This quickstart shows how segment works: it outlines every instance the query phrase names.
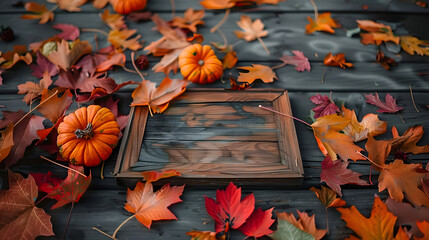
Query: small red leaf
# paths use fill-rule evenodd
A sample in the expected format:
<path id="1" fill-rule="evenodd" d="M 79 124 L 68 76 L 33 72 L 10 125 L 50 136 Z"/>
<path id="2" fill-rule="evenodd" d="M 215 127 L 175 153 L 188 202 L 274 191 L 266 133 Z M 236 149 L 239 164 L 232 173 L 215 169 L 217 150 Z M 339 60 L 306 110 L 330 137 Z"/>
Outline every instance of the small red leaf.
<path id="1" fill-rule="evenodd" d="M 65 40 L 70 40 L 74 41 L 75 40 L 79 37 L 80 33 L 79 28 L 73 25 L 69 24 L 57 24 L 52 26 L 54 28 L 62 31 L 62 33 L 56 35 L 56 36 Z"/>
<path id="2" fill-rule="evenodd" d="M 285 54 L 280 58 L 279 59 L 285 63 L 283 64 L 287 64 L 294 65 L 296 70 L 300 72 L 305 71 L 305 70 L 310 71 L 311 69 L 310 64 L 308 60 L 309 59 L 304 56 L 303 52 L 296 50 L 292 51 L 292 53 L 296 56 L 290 56 Z"/>
<path id="3" fill-rule="evenodd" d="M 246 221 L 239 229 L 242 232 L 247 236 L 257 238 L 273 233 L 273 232 L 270 228 L 270 227 L 274 222 L 275 221 L 272 217 L 272 212 L 274 208 L 269 209 L 265 211 L 263 211 L 259 208 L 254 211 Z"/>
<path id="4" fill-rule="evenodd" d="M 318 93 L 317 95 L 313 96 L 310 98 L 311 102 L 312 102 L 317 105 L 317 106 L 312 109 L 315 113 L 315 114 L 314 118 L 318 119 L 317 118 L 329 115 L 334 114 L 340 111 L 338 107 L 336 105 L 329 97 L 325 95 L 323 96 Z"/>
<path id="5" fill-rule="evenodd" d="M 366 102 L 381 108 L 377 110 L 377 112 L 384 113 L 395 113 L 403 109 L 403 107 L 398 107 L 396 103 L 396 99 L 391 96 L 391 95 L 387 93 L 385 98 L 385 102 L 382 101 L 379 97 L 377 93 L 374 94 L 376 95 L 368 94 L 370 95 L 365 95 L 366 101 Z"/>

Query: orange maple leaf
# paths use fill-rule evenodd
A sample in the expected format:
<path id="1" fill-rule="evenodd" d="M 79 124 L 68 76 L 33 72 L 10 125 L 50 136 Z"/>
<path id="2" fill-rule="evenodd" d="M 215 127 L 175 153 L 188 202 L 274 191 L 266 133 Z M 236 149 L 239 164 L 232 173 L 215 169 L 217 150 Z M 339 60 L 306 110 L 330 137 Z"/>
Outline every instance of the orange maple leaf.
<path id="1" fill-rule="evenodd" d="M 423 237 L 419 238 L 416 237 L 413 239 L 418 240 L 425 240 L 429 239 L 429 222 L 425 221 L 421 222 L 417 222 L 417 225 L 420 230 L 421 230 L 424 235 Z"/>
<path id="2" fill-rule="evenodd" d="M 41 95 L 43 89 L 48 89 L 48 88 L 52 83 L 51 77 L 49 72 L 45 72 L 42 79 L 37 83 L 32 82 L 28 80 L 25 84 L 21 84 L 17 86 L 19 91 L 18 90 L 18 94 L 26 94 L 22 100 L 28 104 L 34 99 Z"/>
<path id="3" fill-rule="evenodd" d="M 374 44 L 379 45 L 383 42 L 385 42 L 392 41 L 399 45 L 400 38 L 393 35 L 393 33 L 390 26 L 379 23 L 369 20 L 356 20 L 359 28 L 368 32 L 369 33 L 360 33 L 361 37 L 362 37 L 361 42 L 366 45 L 367 44 Z"/>
<path id="4" fill-rule="evenodd" d="M 161 83 L 159 87 L 156 88 L 156 83 L 147 80 L 143 80 L 137 87 L 132 94 L 133 101 L 130 106 L 147 106 L 151 112 L 160 113 L 164 112 L 168 107 L 170 101 L 180 95 L 186 90 L 186 86 L 189 82 L 185 80 L 171 79 L 167 75 Z"/>
<path id="5" fill-rule="evenodd" d="M 346 221 L 348 227 L 354 231 L 362 240 L 387 239 L 394 239 L 394 226 L 397 219 L 398 218 L 388 211 L 386 204 L 382 202 L 378 196 L 375 196 L 374 203 L 372 209 L 370 218 L 366 218 L 353 206 L 350 208 L 336 208 L 341 214 L 341 218 Z M 404 239 L 397 236 L 403 234 L 398 232 L 395 240 Z M 356 237 L 352 236 L 348 239 L 357 239 Z"/>
<path id="6" fill-rule="evenodd" d="M 124 208 L 128 211 L 135 214 L 136 219 L 145 226 L 150 229 L 152 221 L 161 220 L 177 220 L 177 218 L 167 207 L 171 205 L 182 201 L 180 198 L 184 190 L 184 186 L 175 186 L 171 187 L 167 184 L 157 191 L 153 193 L 153 187 L 151 183 L 144 183 L 138 182 L 134 190 L 127 189 L 127 202 Z"/>
<path id="7" fill-rule="evenodd" d="M 424 41 L 412 36 L 400 36 L 400 42 L 402 49 L 411 55 L 413 55 L 416 53 L 422 56 L 424 55 L 429 56 L 429 41 Z"/>
<path id="8" fill-rule="evenodd" d="M 14 51 L 9 51 L 0 56 L 0 68 L 3 69 L 9 69 L 13 67 L 16 63 L 20 61 L 24 61 L 27 65 L 30 65 L 33 59 L 31 54 L 27 51 L 27 47 L 24 45 L 17 45 L 13 47 Z"/>
<path id="9" fill-rule="evenodd" d="M 124 17 L 121 15 L 112 13 L 112 15 L 109 10 L 110 9 L 105 9 L 103 13 L 99 15 L 101 16 L 100 17 L 104 23 L 105 23 L 113 30 L 119 30 L 123 28 L 126 28 L 126 23 L 125 25 Z"/>
<path id="10" fill-rule="evenodd" d="M 354 142 L 357 142 L 366 139 L 368 134 L 375 136 L 382 134 L 386 132 L 386 128 L 387 122 L 379 120 L 378 115 L 372 113 L 368 114 L 363 117 L 361 122 L 358 122 L 356 115 L 354 110 L 350 110 L 342 106 L 342 113 L 346 119 L 350 119 L 350 124 L 345 127 L 342 131 L 347 135 L 348 135 L 352 138 Z"/>
<path id="11" fill-rule="evenodd" d="M 207 231 L 199 231 L 193 230 L 191 231 L 186 233 L 186 234 L 191 236 L 191 240 L 225 240 L 225 235 L 217 236 L 221 234 L 219 234 L 215 232 Z"/>
<path id="12" fill-rule="evenodd" d="M 20 17 L 23 19 L 40 19 L 39 24 L 44 24 L 48 22 L 49 21 L 53 21 L 54 17 L 54 15 L 52 11 L 48 10 L 45 6 L 45 4 L 41 5 L 35 2 L 27 2 L 25 5 L 26 10 L 33 13 L 34 14 L 25 14 Z"/>
<path id="13" fill-rule="evenodd" d="M 48 100 L 38 107 L 38 111 L 43 114 L 44 117 L 50 120 L 55 124 L 59 118 L 61 118 L 65 113 L 65 112 L 69 107 L 72 104 L 73 100 L 72 101 L 73 96 L 70 91 L 70 89 L 68 89 L 63 92 L 61 91 L 62 95 L 58 98 L 58 94 Z M 43 89 L 41 95 L 41 101 L 43 101 L 54 94 L 58 88 L 55 88 L 51 90 Z"/>
<path id="14" fill-rule="evenodd" d="M 325 187 L 322 184 L 321 189 L 318 189 L 314 187 L 310 188 L 310 190 L 314 192 L 320 201 L 325 207 L 326 208 L 334 207 L 335 208 L 343 206 L 347 203 L 340 198 L 337 198 L 337 193 L 329 188 Z"/>
<path id="15" fill-rule="evenodd" d="M 204 21 L 200 20 L 203 19 L 205 14 L 205 10 L 195 10 L 191 8 L 190 8 L 185 11 L 184 16 L 185 17 L 174 17 L 171 23 L 171 27 L 172 26 L 178 27 L 183 29 L 187 29 L 195 33 L 197 30 L 196 26 L 199 25 L 204 25 Z"/>
<path id="16" fill-rule="evenodd" d="M 340 53 L 334 56 L 333 56 L 331 52 L 327 54 L 324 59 L 324 64 L 327 66 L 336 66 L 340 67 L 344 69 L 347 67 L 353 67 L 353 64 L 351 63 L 347 63 L 345 59 L 345 55 L 344 53 Z"/>
<path id="17" fill-rule="evenodd" d="M 285 213 L 276 212 L 277 216 L 279 220 L 284 220 L 290 223 L 299 229 L 311 235 L 317 240 L 322 239 L 326 233 L 327 231 L 325 230 L 317 229 L 315 223 L 315 215 L 311 216 L 311 217 L 305 212 L 300 212 L 298 209 L 297 211 L 299 218 L 299 220 L 295 218 L 295 217 L 292 212 L 288 214 L 289 213 L 283 212 Z"/>
<path id="18" fill-rule="evenodd" d="M 388 189 L 390 197 L 401 203 L 404 197 L 404 195 L 411 202 L 416 205 L 422 206 L 423 205 L 429 207 L 429 197 L 418 187 L 422 184 L 422 180 L 425 176 L 429 176 L 428 172 L 422 168 L 421 164 L 404 164 L 402 160 L 396 159 L 392 164 L 384 165 L 379 177 L 379 190 L 380 192 L 386 189 Z"/>
<path id="19" fill-rule="evenodd" d="M 318 16 L 315 22 L 311 17 L 307 17 L 307 18 L 310 23 L 306 25 L 306 34 L 310 34 L 316 31 L 323 31 L 331 33 L 333 33 L 336 31 L 332 28 L 339 28 L 341 25 L 335 20 L 331 18 L 331 14 L 332 13 L 328 12 L 327 13 L 323 13 L 318 15 Z"/>
<path id="20" fill-rule="evenodd" d="M 142 35 L 137 35 L 136 37 L 129 39 L 132 36 L 138 31 L 134 29 L 129 29 L 125 28 L 120 30 L 116 29 L 111 30 L 108 35 L 108 40 L 116 49 L 120 49 L 122 48 L 123 50 L 128 49 L 135 51 L 143 47 L 140 43 L 139 40 L 141 36 Z"/>
<path id="21" fill-rule="evenodd" d="M 79 11 L 82 9 L 78 8 L 87 2 L 89 1 L 87 0 L 46 0 L 49 2 L 57 4 L 60 9 L 70 11 L 68 12 Z"/>
<path id="22" fill-rule="evenodd" d="M 147 171 L 143 172 L 142 173 L 145 182 L 146 181 L 148 183 L 157 181 L 160 179 L 172 177 L 177 176 L 181 176 L 181 174 L 175 170 L 173 169 L 169 170 L 166 170 L 162 172 Z"/>
<path id="23" fill-rule="evenodd" d="M 73 65 L 78 59 L 84 55 L 92 52 L 92 47 L 88 41 L 81 41 L 77 38 L 71 45 L 65 40 L 61 40 L 61 42 L 57 42 L 57 50 L 53 52 L 46 56 L 48 59 L 50 61 L 57 66 L 65 71 L 67 71 L 69 67 Z"/>
<path id="24" fill-rule="evenodd" d="M 260 79 L 265 83 L 273 82 L 277 77 L 271 67 L 263 65 L 257 64 L 252 64 L 252 66 L 238 67 L 236 68 L 249 71 L 250 72 L 244 73 L 240 72 L 237 80 L 241 82 L 246 82 L 250 84 L 254 82 L 256 79 Z"/>
<path id="25" fill-rule="evenodd" d="M 245 31 L 234 31 L 235 35 L 239 38 L 243 39 L 247 41 L 252 41 L 256 39 L 260 42 L 267 54 L 271 54 L 270 53 L 268 49 L 264 43 L 261 38 L 267 36 L 269 31 L 263 30 L 265 26 L 264 25 L 260 19 L 256 19 L 256 20 L 252 22 L 252 20 L 249 16 L 243 15 L 242 15 L 240 19 L 240 21 L 237 21 L 237 25 L 242 29 Z"/>

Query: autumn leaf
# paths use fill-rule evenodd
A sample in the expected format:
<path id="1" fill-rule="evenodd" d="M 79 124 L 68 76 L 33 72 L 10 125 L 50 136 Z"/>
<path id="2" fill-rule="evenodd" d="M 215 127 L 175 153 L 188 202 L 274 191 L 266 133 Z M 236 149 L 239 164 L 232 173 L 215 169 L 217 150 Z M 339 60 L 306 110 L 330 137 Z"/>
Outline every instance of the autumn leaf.
<path id="1" fill-rule="evenodd" d="M 218 237 L 219 234 L 215 232 L 205 231 L 199 231 L 193 230 L 191 231 L 186 233 L 186 234 L 191 236 L 191 240 L 225 240 L 225 235 Z"/>
<path id="2" fill-rule="evenodd" d="M 60 9 L 69 11 L 70 12 L 78 11 L 82 10 L 79 7 L 86 3 L 89 0 L 46 0 L 49 2 L 54 3 L 58 5 Z"/>
<path id="3" fill-rule="evenodd" d="M 49 21 L 53 21 L 54 17 L 54 15 L 52 11 L 48 10 L 45 6 L 45 4 L 41 5 L 35 2 L 27 2 L 25 5 L 25 9 L 30 12 L 32 12 L 32 14 L 25 14 L 20 17 L 23 19 L 40 19 L 39 24 L 44 24 L 48 22 Z"/>
<path id="4" fill-rule="evenodd" d="M 38 191 L 41 192 L 49 193 L 53 191 L 60 185 L 63 180 L 63 179 L 60 178 L 56 176 L 51 172 L 50 173 L 49 170 L 47 174 L 43 173 L 32 173 L 28 174 L 33 177 L 38 188 Z"/>
<path id="5" fill-rule="evenodd" d="M 153 187 L 151 183 L 144 183 L 138 182 L 134 190 L 127 189 L 127 202 L 125 205 L 125 209 L 130 212 L 135 214 L 135 216 L 139 222 L 145 226 L 150 229 L 152 221 L 161 220 L 177 220 L 176 216 L 168 209 L 169 206 L 175 203 L 181 202 L 180 196 L 182 195 L 185 186 L 174 186 L 172 187 L 168 184 L 165 185 L 160 189 L 156 192 L 153 192 Z"/>
<path id="6" fill-rule="evenodd" d="M 42 78 L 45 72 L 48 72 L 50 76 L 54 76 L 58 74 L 58 67 L 54 64 L 49 61 L 44 55 L 39 52 L 41 51 L 37 51 L 36 53 L 37 59 L 37 66 L 36 64 L 32 64 L 31 63 L 30 68 L 32 71 L 32 75 L 38 78 Z"/>
<path id="7" fill-rule="evenodd" d="M 113 13 L 111 14 L 109 10 L 110 9 L 105 9 L 101 15 L 100 13 L 100 17 L 104 23 L 105 23 L 113 30 L 119 30 L 127 27 L 125 23 L 124 18 L 122 15 Z"/>
<path id="8" fill-rule="evenodd" d="M 197 25 L 204 25 L 204 21 L 200 20 L 203 19 L 205 14 L 204 10 L 195 10 L 191 8 L 190 8 L 185 11 L 184 16 L 185 17 L 174 17 L 171 23 L 171 26 L 178 27 L 183 29 L 187 29 L 192 32 L 197 32 Z"/>
<path id="9" fill-rule="evenodd" d="M 397 219 L 392 213 L 388 211 L 387 207 L 381 200 L 378 196 L 375 196 L 370 218 L 365 217 L 353 206 L 350 208 L 336 208 L 341 214 L 341 218 L 346 221 L 348 227 L 354 231 L 362 240 L 385 239 L 393 239 L 394 235 L 394 226 Z"/>
<path id="10" fill-rule="evenodd" d="M 25 84 L 21 84 L 17 86 L 19 91 L 18 90 L 18 94 L 26 94 L 22 100 L 28 104 L 29 104 L 33 101 L 32 100 L 38 97 L 42 94 L 43 89 L 48 89 L 48 88 L 52 83 L 51 77 L 49 72 L 45 72 L 42 79 L 37 84 L 33 82 L 27 81 Z"/>
<path id="11" fill-rule="evenodd" d="M 58 97 L 58 94 L 55 93 L 56 88 L 52 90 L 44 89 L 41 94 L 41 101 L 43 101 L 54 94 L 55 94 L 55 96 L 46 101 L 40 106 L 39 106 L 37 110 L 41 113 L 42 113 L 45 118 L 49 119 L 52 123 L 56 123 L 60 117 L 62 117 L 65 113 L 65 112 L 69 107 L 72 104 L 73 100 L 72 101 L 73 96 L 70 91 L 69 89 L 68 89 L 62 93 L 61 97 Z"/>
<path id="12" fill-rule="evenodd" d="M 340 67 L 344 69 L 347 67 L 353 67 L 353 64 L 351 63 L 347 63 L 345 59 L 345 55 L 344 53 L 340 53 L 334 56 L 333 57 L 332 53 L 328 53 L 325 57 L 324 60 L 324 64 L 327 66 L 336 66 Z"/>
<path id="13" fill-rule="evenodd" d="M 306 212 L 300 212 L 298 209 L 297 212 L 299 217 L 297 220 L 293 214 L 294 213 L 289 213 L 283 212 L 285 213 L 276 212 L 278 218 L 278 222 L 285 221 L 291 224 L 298 229 L 308 234 L 313 237 L 312 239 L 319 240 L 323 238 L 326 233 L 326 230 L 321 230 L 316 228 L 315 223 L 315 215 L 310 217 Z M 273 234 L 269 236 L 275 240 L 280 239 L 290 239 L 282 237 L 288 235 L 283 232 L 282 234 L 283 229 L 280 228 L 280 233 L 279 229 Z M 291 238 L 294 239 L 308 239 L 307 234 L 300 234 L 301 238 Z"/>
<path id="14" fill-rule="evenodd" d="M 76 102 L 85 102 L 94 100 L 111 94 L 116 92 L 123 87 L 132 84 L 137 84 L 137 83 L 132 81 L 128 81 L 120 84 L 113 83 L 112 86 L 114 88 L 108 87 L 108 89 L 103 88 L 106 86 L 100 87 L 96 87 L 89 93 L 82 93 L 78 94 L 76 98 Z"/>
<path id="15" fill-rule="evenodd" d="M 69 67 L 73 65 L 78 59 L 84 55 L 92 52 L 92 47 L 88 41 L 81 41 L 78 39 L 72 43 L 70 48 L 70 44 L 66 40 L 62 40 L 57 43 L 57 50 L 53 52 L 46 56 L 51 62 L 63 70 L 67 71 Z"/>
<path id="16" fill-rule="evenodd" d="M 398 107 L 396 103 L 396 99 L 392 97 L 388 92 L 385 97 L 385 102 L 382 101 L 379 97 L 377 93 L 375 93 L 375 95 L 370 94 L 366 95 L 365 93 L 366 102 L 381 108 L 377 110 L 377 112 L 384 113 L 395 113 L 403 109 L 403 107 Z"/>
<path id="17" fill-rule="evenodd" d="M 169 102 L 175 98 L 180 95 L 186 90 L 186 86 L 188 83 L 188 81 L 176 79 L 170 79 L 167 75 L 161 83 L 160 86 L 156 87 L 156 83 L 147 80 L 143 80 L 132 93 L 133 103 L 132 101 L 131 106 L 148 106 L 151 111 L 157 113 L 162 113 L 168 108 Z"/>
<path id="18" fill-rule="evenodd" d="M 230 83 L 231 87 L 226 90 L 244 90 L 251 87 L 252 86 L 248 83 L 244 83 L 240 85 L 237 83 L 236 78 L 232 77 L 230 77 Z"/>
<path id="19" fill-rule="evenodd" d="M 321 185 L 321 189 L 318 189 L 314 187 L 311 187 L 310 190 L 314 192 L 320 201 L 325 207 L 326 208 L 334 207 L 335 208 L 344 206 L 346 203 L 341 198 L 337 198 L 337 193 L 329 188 L 322 186 Z"/>
<path id="20" fill-rule="evenodd" d="M 391 67 L 397 65 L 396 61 L 392 58 L 388 57 L 387 58 L 381 50 L 379 50 L 376 56 L 376 61 L 380 63 L 386 70 L 390 70 Z"/>
<path id="21" fill-rule="evenodd" d="M 379 23 L 369 20 L 356 20 L 357 23 L 359 28 L 368 32 L 369 33 L 360 33 L 361 37 L 361 42 L 366 45 L 367 44 L 374 44 L 379 45 L 383 42 L 385 42 L 392 41 L 399 45 L 400 38 L 393 35 L 393 33 L 390 26 Z"/>
<path id="22" fill-rule="evenodd" d="M 255 80 L 260 79 L 265 83 L 273 82 L 277 77 L 271 67 L 263 65 L 257 64 L 252 64 L 252 66 L 238 67 L 236 68 L 246 70 L 249 72 L 245 73 L 240 72 L 237 80 L 241 82 L 246 82 L 250 84 L 254 82 Z"/>
<path id="23" fill-rule="evenodd" d="M 306 34 L 310 34 L 316 31 L 322 31 L 332 33 L 336 31 L 332 28 L 338 28 L 342 26 L 335 20 L 331 18 L 331 14 L 330 12 L 326 12 L 326 13 L 319 14 L 315 22 L 311 17 L 307 17 L 309 24 L 306 25 Z"/>
<path id="24" fill-rule="evenodd" d="M 1 131 L 0 132 L 1 136 L 0 141 L 0 162 L 2 162 L 9 154 L 13 146 L 14 146 L 13 135 L 14 124 L 12 123 L 10 123 L 7 127 L 7 128 Z"/>
<path id="25" fill-rule="evenodd" d="M 345 127 L 342 131 L 353 139 L 354 142 L 357 142 L 366 139 L 368 134 L 371 134 L 371 136 L 376 136 L 386 132 L 387 121 L 380 121 L 377 115 L 371 113 L 364 116 L 361 122 L 358 122 L 355 112 L 346 108 L 343 105 L 342 109 L 342 113 L 346 119 L 350 119 L 350 124 Z"/>
<path id="26" fill-rule="evenodd" d="M 13 47 L 14 51 L 9 51 L 0 56 L 0 68 L 3 69 L 9 69 L 13 67 L 16 63 L 20 61 L 24 61 L 29 66 L 32 62 L 32 58 L 31 54 L 27 51 L 27 47 L 23 45 L 17 45 Z"/>
<path id="27" fill-rule="evenodd" d="M 109 0 L 94 0 L 93 3 L 93 7 L 99 9 L 101 9 L 105 7 L 109 2 Z"/>
<path id="28" fill-rule="evenodd" d="M 418 240 L 427 240 L 429 236 L 429 221 L 425 221 L 421 222 L 417 222 L 417 225 L 419 229 L 423 232 L 424 236 L 425 237 L 418 238 L 416 237 L 413 239 Z"/>
<path id="29" fill-rule="evenodd" d="M 334 114 L 340 111 L 339 109 L 333 101 L 326 95 L 323 96 L 318 93 L 317 95 L 310 97 L 310 101 L 315 104 L 318 105 L 311 110 L 315 113 L 314 118 L 318 119 L 317 118 L 329 115 Z"/>
<path id="30" fill-rule="evenodd" d="M 413 234 L 415 238 L 416 237 L 423 237 L 422 233 L 417 226 L 417 221 L 421 222 L 422 221 L 429 221 L 429 208 L 422 206 L 413 207 L 410 203 L 402 203 L 392 199 L 393 198 L 387 198 L 386 203 L 388 210 L 394 214 L 397 218 L 396 226 L 406 225 L 410 227 L 409 232 Z"/>
<path id="31" fill-rule="evenodd" d="M 370 185 L 365 181 L 359 178 L 362 175 L 347 168 L 349 162 L 339 161 L 332 161 L 329 156 L 324 159 L 321 165 L 322 170 L 320 175 L 321 181 L 323 181 L 331 188 L 341 197 L 342 196 L 341 189 L 340 185 L 351 184 L 355 184 L 363 186 Z"/>
<path id="32" fill-rule="evenodd" d="M 237 56 L 235 51 L 229 51 L 224 57 L 222 60 L 222 63 L 223 69 L 228 69 L 232 68 L 236 65 L 237 61 L 238 61 Z"/>
<path id="33" fill-rule="evenodd" d="M 226 9 L 231 8 L 235 6 L 237 0 L 202 0 L 204 1 L 200 1 L 200 3 L 204 8 L 209 9 Z"/>
<path id="34" fill-rule="evenodd" d="M 132 36 L 138 31 L 134 29 L 123 29 L 119 30 L 115 29 L 109 32 L 108 36 L 108 40 L 114 47 L 118 49 L 122 48 L 124 50 L 129 49 L 135 51 L 143 47 L 140 43 L 139 40 L 141 36 L 142 35 L 137 35 L 136 37 L 129 39 Z"/>
<path id="35" fill-rule="evenodd" d="M 205 203 L 206 209 L 208 213 L 215 221 L 215 231 L 217 232 L 226 231 L 230 228 L 236 229 L 243 225 L 252 213 L 254 209 L 255 199 L 253 193 L 247 196 L 241 200 L 241 188 L 238 188 L 231 182 L 225 190 L 217 190 L 216 195 L 216 200 L 211 198 L 205 197 Z"/>
<path id="36" fill-rule="evenodd" d="M 79 37 L 80 33 L 79 28 L 71 24 L 56 24 L 52 26 L 54 28 L 62 31 L 63 32 L 55 36 L 65 40 L 70 40 L 74 41 L 75 40 Z"/>
<path id="37" fill-rule="evenodd" d="M 255 210 L 253 212 L 243 225 L 239 228 L 240 231 L 246 235 L 246 236 L 256 238 L 254 239 L 267 235 L 272 234 L 273 232 L 270 228 L 273 223 L 276 220 L 272 219 L 272 210 L 275 208 L 271 208 L 265 211 L 263 211 L 259 208 Z"/>
<path id="38" fill-rule="evenodd" d="M 51 128 L 41 129 L 42 130 L 37 130 L 37 135 L 39 136 L 39 140 L 35 144 L 38 148 L 43 150 L 49 153 L 50 154 L 56 154 L 56 160 L 61 161 L 65 161 L 62 157 L 59 152 L 59 149 L 57 145 L 58 129 L 59 124 L 62 122 L 65 116 L 61 116 L 57 121 Z"/>
<path id="39" fill-rule="evenodd" d="M 256 19 L 256 20 L 252 22 L 252 20 L 249 16 L 243 15 L 242 15 L 240 19 L 240 21 L 237 21 L 237 25 L 244 31 L 234 31 L 235 34 L 238 38 L 243 39 L 249 42 L 257 39 L 260 42 L 267 54 L 271 54 L 267 48 L 261 38 L 266 36 L 268 35 L 268 31 L 264 30 L 265 25 L 264 25 L 260 19 Z"/>
<path id="40" fill-rule="evenodd" d="M 400 42 L 402 49 L 411 55 L 413 55 L 416 53 L 422 56 L 424 55 L 429 56 L 429 41 L 427 41 L 421 40 L 415 37 L 409 36 L 400 36 Z"/>
<path id="41" fill-rule="evenodd" d="M 311 69 L 310 64 L 308 60 L 301 51 L 295 50 L 290 51 L 296 56 L 291 56 L 284 54 L 283 55 L 283 56 L 279 58 L 283 63 L 285 65 L 289 64 L 290 65 L 294 65 L 296 70 L 300 72 L 305 71 L 305 70 L 310 71 Z"/>
<path id="42" fill-rule="evenodd" d="M 293 225 L 293 224 L 287 221 L 282 219 L 278 219 L 277 230 L 272 234 L 269 237 L 274 240 L 286 240 L 284 239 L 291 240 L 314 240 L 315 238 L 311 235 Z"/>
<path id="43" fill-rule="evenodd" d="M 181 174 L 175 170 L 173 169 L 169 170 L 166 170 L 162 172 L 148 171 L 142 172 L 143 177 L 147 184 L 148 183 L 157 181 L 160 179 L 172 177 L 177 176 L 181 176 Z"/>

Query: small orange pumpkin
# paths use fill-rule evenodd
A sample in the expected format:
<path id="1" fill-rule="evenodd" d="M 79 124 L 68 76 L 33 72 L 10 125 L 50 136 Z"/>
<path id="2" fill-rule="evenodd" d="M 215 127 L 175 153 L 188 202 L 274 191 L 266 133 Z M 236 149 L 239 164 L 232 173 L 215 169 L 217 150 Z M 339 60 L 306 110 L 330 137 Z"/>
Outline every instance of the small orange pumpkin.
<path id="1" fill-rule="evenodd" d="M 115 115 L 108 109 L 97 105 L 90 105 L 90 106 L 80 108 L 73 113 L 66 116 L 63 121 L 58 127 L 57 146 L 62 157 L 75 165 L 84 165 L 90 167 L 99 165 L 101 162 L 106 160 L 111 154 L 119 139 L 118 134 L 119 136 L 120 129 L 115 119 Z"/>
<path id="2" fill-rule="evenodd" d="M 211 47 L 207 45 L 194 44 L 184 49 L 179 56 L 179 65 L 182 75 L 188 80 L 192 82 L 202 84 L 211 83 L 215 81 L 220 78 L 223 72 L 222 62 L 218 59 Z"/>
<path id="3" fill-rule="evenodd" d="M 141 10 L 145 8 L 147 3 L 147 0 L 109 0 L 115 11 L 120 14 L 128 14 L 131 12 Z"/>

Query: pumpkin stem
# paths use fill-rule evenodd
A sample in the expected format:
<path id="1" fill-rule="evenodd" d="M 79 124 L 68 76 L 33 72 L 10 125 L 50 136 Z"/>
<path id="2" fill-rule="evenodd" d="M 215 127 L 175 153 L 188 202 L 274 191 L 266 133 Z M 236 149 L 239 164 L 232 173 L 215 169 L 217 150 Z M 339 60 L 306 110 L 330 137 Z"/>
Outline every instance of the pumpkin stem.
<path id="1" fill-rule="evenodd" d="M 202 66 L 205 64 L 204 60 L 200 59 L 198 62 L 199 65 Z"/>
<path id="2" fill-rule="evenodd" d="M 78 129 L 73 133 L 75 134 L 77 138 L 91 139 L 93 136 L 93 127 L 91 123 L 88 123 L 85 129 Z"/>

